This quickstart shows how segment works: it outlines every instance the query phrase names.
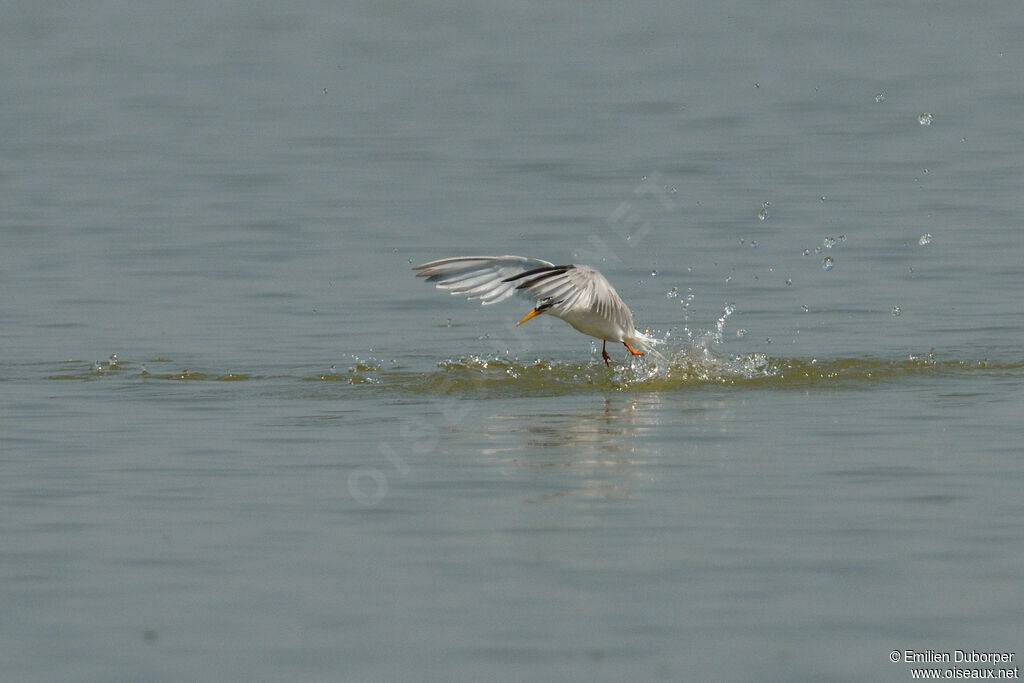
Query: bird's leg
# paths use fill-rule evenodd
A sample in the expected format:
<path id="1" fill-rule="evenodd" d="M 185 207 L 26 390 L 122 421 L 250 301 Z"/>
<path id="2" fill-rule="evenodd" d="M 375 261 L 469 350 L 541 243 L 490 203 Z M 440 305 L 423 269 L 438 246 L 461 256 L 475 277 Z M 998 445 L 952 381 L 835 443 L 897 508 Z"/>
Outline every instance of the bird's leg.
<path id="1" fill-rule="evenodd" d="M 644 355 L 644 353 L 640 351 L 638 351 L 632 348 L 628 343 L 624 341 L 623 343 L 625 347 L 629 350 L 631 354 L 635 356 Z"/>
<path id="2" fill-rule="evenodd" d="M 610 357 L 606 350 L 606 341 L 603 340 L 602 352 L 602 356 L 607 365 L 610 365 Z"/>

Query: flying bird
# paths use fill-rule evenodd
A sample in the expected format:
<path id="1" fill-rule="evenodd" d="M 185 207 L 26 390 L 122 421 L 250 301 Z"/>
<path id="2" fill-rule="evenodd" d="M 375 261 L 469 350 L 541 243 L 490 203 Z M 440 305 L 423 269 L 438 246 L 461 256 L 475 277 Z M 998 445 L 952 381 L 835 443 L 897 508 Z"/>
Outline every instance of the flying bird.
<path id="1" fill-rule="evenodd" d="M 631 312 L 605 277 L 594 268 L 583 265 L 557 265 L 543 260 L 517 256 L 508 255 L 499 257 L 483 256 L 444 258 L 413 267 L 418 276 L 442 289 L 488 305 L 504 300 L 516 294 L 534 302 L 534 308 L 516 324 L 521 325 L 540 314 L 548 314 L 560 318 L 582 333 L 602 340 L 602 359 L 610 365 L 610 357 L 606 348 L 607 342 L 621 342 L 632 355 L 639 356 L 651 351 L 658 340 L 635 329 Z"/>

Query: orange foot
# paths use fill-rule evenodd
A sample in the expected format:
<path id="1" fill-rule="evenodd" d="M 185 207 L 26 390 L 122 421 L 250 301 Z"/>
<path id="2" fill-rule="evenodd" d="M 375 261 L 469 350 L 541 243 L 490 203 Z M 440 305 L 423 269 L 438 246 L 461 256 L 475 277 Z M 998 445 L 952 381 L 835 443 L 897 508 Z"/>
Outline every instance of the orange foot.
<path id="1" fill-rule="evenodd" d="M 644 355 L 644 353 L 640 351 L 638 351 L 632 348 L 628 343 L 624 341 L 623 343 L 625 347 L 629 350 L 632 355 L 637 356 Z"/>

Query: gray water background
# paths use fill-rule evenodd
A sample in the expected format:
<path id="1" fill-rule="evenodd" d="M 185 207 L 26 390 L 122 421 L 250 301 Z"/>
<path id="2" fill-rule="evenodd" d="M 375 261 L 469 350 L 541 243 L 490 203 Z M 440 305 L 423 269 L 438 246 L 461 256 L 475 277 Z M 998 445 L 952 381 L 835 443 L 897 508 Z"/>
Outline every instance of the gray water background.
<path id="1" fill-rule="evenodd" d="M 1021 293 L 1024 115 L 1024 13 L 1016 2 L 524 3 L 4 3 L 0 32 L 0 672 L 2 680 L 907 680 L 910 665 L 888 661 L 891 650 L 1019 650 L 1024 629 Z M 516 330 L 527 302 L 482 308 L 424 286 L 409 267 L 434 258 L 477 253 L 522 255 L 599 266 L 631 305 L 638 325 L 669 341 L 681 379 L 644 384 L 619 346 L 605 369 L 591 340 L 544 316 Z"/>

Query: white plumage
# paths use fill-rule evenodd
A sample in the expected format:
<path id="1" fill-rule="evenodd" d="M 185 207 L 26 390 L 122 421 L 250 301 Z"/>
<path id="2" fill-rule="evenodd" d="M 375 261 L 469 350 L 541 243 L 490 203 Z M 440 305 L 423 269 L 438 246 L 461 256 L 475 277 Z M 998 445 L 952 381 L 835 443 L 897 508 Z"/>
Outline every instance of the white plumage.
<path id="1" fill-rule="evenodd" d="M 606 278 L 594 268 L 582 265 L 555 265 L 544 260 L 508 255 L 497 257 L 483 256 L 446 258 L 416 266 L 417 275 L 454 295 L 461 295 L 489 306 L 517 294 L 534 302 L 534 309 L 521 320 L 520 324 L 543 312 L 562 319 L 581 332 L 606 342 L 622 342 L 633 355 L 641 355 L 652 350 L 657 340 L 635 329 L 630 311 Z M 602 356 L 607 364 L 609 356 L 603 344 Z"/>

